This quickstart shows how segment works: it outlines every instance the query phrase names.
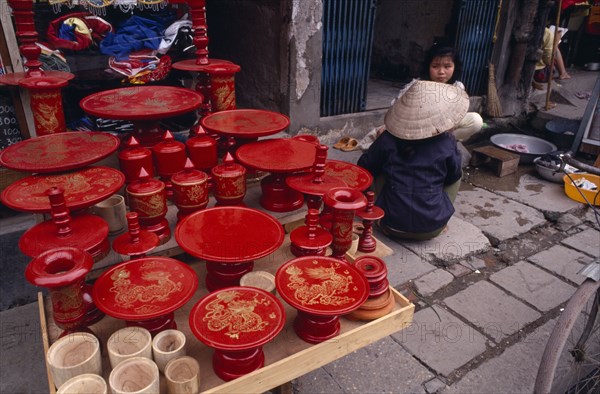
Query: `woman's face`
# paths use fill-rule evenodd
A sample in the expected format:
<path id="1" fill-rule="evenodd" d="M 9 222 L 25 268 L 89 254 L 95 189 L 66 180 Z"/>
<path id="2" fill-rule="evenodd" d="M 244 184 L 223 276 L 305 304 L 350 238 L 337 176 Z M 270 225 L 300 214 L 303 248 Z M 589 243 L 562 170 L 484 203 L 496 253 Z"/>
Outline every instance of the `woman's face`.
<path id="1" fill-rule="evenodd" d="M 451 79 L 454 72 L 455 66 L 451 56 L 442 56 L 438 57 L 434 57 L 430 64 L 429 69 L 429 73 L 431 81 L 443 83 L 447 83 Z"/>

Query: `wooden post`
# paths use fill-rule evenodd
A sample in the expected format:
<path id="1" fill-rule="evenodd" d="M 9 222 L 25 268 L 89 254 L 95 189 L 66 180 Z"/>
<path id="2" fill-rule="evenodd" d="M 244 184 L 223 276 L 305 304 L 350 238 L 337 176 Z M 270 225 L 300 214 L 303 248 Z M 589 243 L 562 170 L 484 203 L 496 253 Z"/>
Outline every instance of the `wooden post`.
<path id="1" fill-rule="evenodd" d="M 555 29 L 553 41 L 553 45 L 551 57 L 551 61 L 549 67 L 548 83 L 547 90 L 545 108 L 546 111 L 554 107 L 556 105 L 551 105 L 550 101 L 551 87 L 553 76 L 555 56 L 558 49 L 559 33 L 559 27 L 561 12 L 562 0 L 559 0 L 557 10 L 555 25 Z"/>

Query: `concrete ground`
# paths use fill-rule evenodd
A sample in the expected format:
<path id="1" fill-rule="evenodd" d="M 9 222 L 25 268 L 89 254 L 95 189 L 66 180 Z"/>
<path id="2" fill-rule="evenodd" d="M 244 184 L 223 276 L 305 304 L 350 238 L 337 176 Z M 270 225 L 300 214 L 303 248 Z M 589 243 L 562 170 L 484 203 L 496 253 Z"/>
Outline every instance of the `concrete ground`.
<path id="1" fill-rule="evenodd" d="M 576 272 L 585 264 L 600 255 L 600 225 L 592 210 L 566 196 L 561 185 L 542 180 L 535 173 L 534 167 L 521 165 L 517 173 L 499 179 L 486 168 L 465 167 L 463 182 L 455 204 L 456 212 L 446 232 L 428 242 L 394 242 L 376 230 L 374 235 L 394 250 L 392 255 L 385 257 L 390 284 L 410 298 L 418 306 L 411 326 L 291 382 L 295 393 L 373 393 L 377 392 L 446 393 L 530 393 L 545 344 L 561 309 L 583 279 Z M 20 305 L 9 292 L 2 291 L 2 309 L 9 308 L 0 313 L 0 393 L 47 393 L 37 303 Z M 25 283 L 22 270 L 27 261 L 20 256 L 15 244 L 22 229 L 15 227 L 15 232 L 0 228 L 3 267 L 14 261 L 12 274 L 2 270 L 2 288 L 9 288 L 14 282 Z M 361 152 L 345 152 L 329 149 L 329 158 L 356 162 Z M 19 297 L 30 302 L 36 289 L 23 284 Z"/>

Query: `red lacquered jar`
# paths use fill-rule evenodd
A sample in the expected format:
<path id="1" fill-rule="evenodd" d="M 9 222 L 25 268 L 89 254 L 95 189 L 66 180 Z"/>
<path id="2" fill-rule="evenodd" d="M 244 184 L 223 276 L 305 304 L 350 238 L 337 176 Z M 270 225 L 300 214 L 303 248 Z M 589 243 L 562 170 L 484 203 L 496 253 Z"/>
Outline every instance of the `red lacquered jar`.
<path id="1" fill-rule="evenodd" d="M 204 129 L 199 124 L 191 129 L 191 135 L 193 136 L 186 141 L 186 146 L 188 155 L 196 169 L 208 172 L 215 166 L 217 165 L 217 141 L 208 135 Z"/>
<path id="2" fill-rule="evenodd" d="M 126 191 L 128 198 L 128 204 L 131 211 L 137 212 L 141 228 L 154 233 L 158 236 L 161 244 L 163 244 L 169 240 L 171 235 L 169 225 L 165 217 L 167 212 L 167 200 L 165 183 L 157 179 L 152 179 L 143 167 L 138 177 L 140 179 L 127 186 Z"/>
<path id="3" fill-rule="evenodd" d="M 118 155 L 118 158 L 121 170 L 125 176 L 127 184 L 137 180 L 141 169 L 144 168 L 148 173 L 150 177 L 154 176 L 152 153 L 150 149 L 141 146 L 135 137 L 130 137 L 126 144 L 126 148 L 121 151 Z"/>
<path id="4" fill-rule="evenodd" d="M 235 162 L 231 154 L 227 153 L 222 164 L 215 166 L 212 170 L 213 180 L 215 185 L 214 194 L 218 206 L 243 205 L 243 199 L 246 193 L 246 168 Z"/>
<path id="5" fill-rule="evenodd" d="M 187 159 L 184 170 L 173 175 L 171 180 L 173 185 L 174 198 L 174 202 L 178 209 L 178 220 L 179 220 L 191 213 L 206 208 L 209 201 L 209 188 L 208 175 L 204 172 L 195 169 L 190 159 Z"/>
<path id="6" fill-rule="evenodd" d="M 206 72 L 210 75 L 210 96 L 213 112 L 236 109 L 235 78 L 235 74 L 241 70 L 241 66 L 231 63 L 224 63 L 222 64 L 212 64 L 205 67 Z"/>
<path id="7" fill-rule="evenodd" d="M 166 187 L 167 197 L 172 200 L 173 194 L 171 180 L 171 176 L 184 168 L 186 158 L 185 144 L 175 140 L 172 134 L 168 131 L 166 131 L 163 136 L 163 140 L 152 147 L 153 156 L 157 171 L 161 178 L 165 183 Z"/>

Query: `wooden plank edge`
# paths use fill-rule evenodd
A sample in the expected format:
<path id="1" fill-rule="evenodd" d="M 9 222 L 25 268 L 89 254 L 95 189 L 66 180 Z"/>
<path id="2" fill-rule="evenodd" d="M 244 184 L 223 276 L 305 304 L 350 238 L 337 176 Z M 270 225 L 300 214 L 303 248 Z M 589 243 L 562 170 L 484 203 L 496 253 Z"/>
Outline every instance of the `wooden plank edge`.
<path id="1" fill-rule="evenodd" d="M 405 328 L 412 324 L 415 306 L 405 297 L 394 288 L 390 287 L 397 303 L 401 305 L 401 308 L 387 315 L 342 334 L 328 341 L 315 345 L 239 378 L 204 391 L 203 394 L 240 392 L 249 393 L 261 393 L 282 385 L 309 372 L 321 367 L 365 346 Z"/>
<path id="2" fill-rule="evenodd" d="M 41 291 L 37 293 L 38 299 L 38 303 L 40 322 L 40 326 L 43 345 L 44 351 L 44 363 L 45 363 L 50 394 L 55 394 L 56 391 L 53 379 L 46 358 L 49 348 L 49 339 L 48 334 L 46 317 L 44 299 Z"/>

